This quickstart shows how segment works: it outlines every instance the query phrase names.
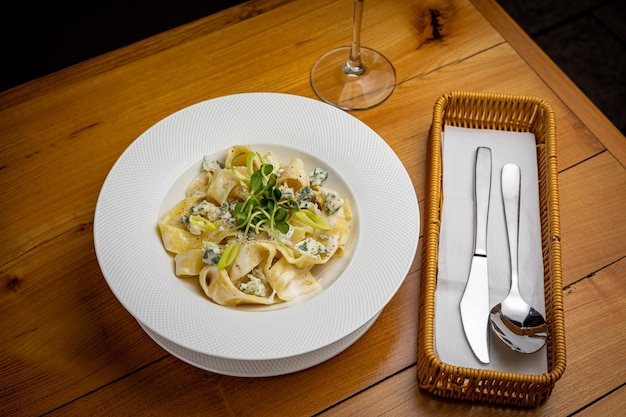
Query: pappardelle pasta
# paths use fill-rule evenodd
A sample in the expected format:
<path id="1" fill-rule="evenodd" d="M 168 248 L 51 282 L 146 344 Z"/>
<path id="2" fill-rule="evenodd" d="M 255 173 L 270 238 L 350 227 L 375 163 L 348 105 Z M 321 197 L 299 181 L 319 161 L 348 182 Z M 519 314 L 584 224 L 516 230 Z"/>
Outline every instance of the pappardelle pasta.
<path id="1" fill-rule="evenodd" d="M 228 148 L 224 162 L 204 157 L 201 171 L 186 189 L 185 198 L 163 215 L 158 224 L 165 249 L 174 254 L 175 272 L 178 277 L 198 277 L 201 288 L 210 299 L 221 305 L 258 304 L 268 305 L 292 300 L 322 288 L 312 272 L 312 268 L 343 254 L 349 239 L 352 214 L 348 199 L 342 198 L 334 190 L 324 187 L 329 171 L 319 167 L 307 172 L 301 159 L 293 157 L 288 164 L 281 164 L 271 152 L 263 155 L 242 144 Z"/>

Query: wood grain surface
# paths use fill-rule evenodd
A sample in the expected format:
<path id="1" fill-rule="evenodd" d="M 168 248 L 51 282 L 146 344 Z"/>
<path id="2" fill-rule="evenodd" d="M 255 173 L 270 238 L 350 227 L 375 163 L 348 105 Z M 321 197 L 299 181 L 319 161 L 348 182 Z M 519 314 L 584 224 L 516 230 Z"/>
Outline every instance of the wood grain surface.
<path id="1" fill-rule="evenodd" d="M 416 358 L 420 256 L 416 257 L 402 286 L 370 330 L 346 351 L 315 367 L 292 374 L 266 378 L 238 378 L 202 371 L 176 358 L 155 344 L 113 295 L 100 272 L 93 244 L 93 213 L 103 181 L 118 157 L 141 133 L 166 116 L 191 104 L 229 94 L 258 91 L 280 92 L 316 98 L 308 82 L 312 62 L 328 49 L 350 43 L 352 6 L 350 0 L 253 0 L 235 7 L 0 93 L 0 368 L 0 415 L 100 415 L 331 416 L 364 415 L 406 416 L 527 415 L 540 416 L 609 415 L 626 407 L 626 329 L 621 320 L 626 314 L 626 139 L 523 33 L 493 0 L 393 0 L 365 3 L 362 44 L 383 52 L 395 65 L 398 79 L 394 94 L 381 106 L 352 114 L 375 130 L 394 149 L 411 177 L 421 206 L 425 197 L 426 143 L 435 99 L 451 91 L 477 91 L 538 96 L 551 103 L 557 118 L 565 318 L 568 364 L 546 404 L 530 409 L 446 400 L 417 389 Z"/>

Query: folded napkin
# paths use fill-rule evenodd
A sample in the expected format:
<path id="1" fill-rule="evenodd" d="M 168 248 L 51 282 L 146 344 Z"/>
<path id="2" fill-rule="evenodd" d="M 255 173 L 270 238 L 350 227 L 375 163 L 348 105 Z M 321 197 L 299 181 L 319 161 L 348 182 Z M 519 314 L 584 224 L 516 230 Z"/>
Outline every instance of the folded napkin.
<path id="1" fill-rule="evenodd" d="M 459 304 L 468 278 L 474 246 L 474 169 L 476 150 L 479 146 L 490 147 L 492 154 L 492 174 L 487 243 L 490 295 L 490 306 L 494 306 L 505 298 L 510 287 L 510 262 L 501 190 L 501 169 L 505 163 L 514 163 L 520 166 L 521 172 L 519 259 L 520 290 L 525 300 L 545 316 L 545 305 L 543 283 L 543 268 L 535 136 L 531 133 L 524 133 L 462 128 L 445 125 L 442 136 L 443 187 L 443 201 L 438 262 L 438 277 L 435 298 L 435 347 L 440 360 L 451 365 L 528 374 L 541 374 L 547 371 L 547 360 L 546 347 L 533 354 L 524 354 L 513 351 L 505 345 L 490 331 L 490 364 L 484 364 L 476 359 L 465 336 L 462 324 Z"/>

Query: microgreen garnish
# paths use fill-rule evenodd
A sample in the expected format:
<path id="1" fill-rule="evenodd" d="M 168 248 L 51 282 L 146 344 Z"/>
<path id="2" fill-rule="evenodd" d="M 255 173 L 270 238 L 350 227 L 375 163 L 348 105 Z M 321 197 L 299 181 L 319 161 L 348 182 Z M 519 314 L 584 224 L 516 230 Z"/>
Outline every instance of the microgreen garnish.
<path id="1" fill-rule="evenodd" d="M 236 204 L 234 209 L 235 221 L 235 229 L 243 229 L 245 235 L 251 232 L 257 234 L 265 232 L 274 237 L 279 243 L 283 243 L 278 233 L 287 234 L 290 228 L 289 223 L 295 215 L 301 221 L 317 230 L 329 230 L 330 228 L 324 220 L 312 211 L 308 209 L 300 209 L 297 201 L 291 198 L 283 198 L 282 192 L 277 186 L 277 177 L 272 164 L 266 162 L 260 154 L 252 151 L 246 155 L 246 164 L 247 176 L 231 164 L 231 169 L 234 175 L 247 186 L 246 200 Z M 255 172 L 254 163 L 257 157 L 261 165 Z M 232 158 L 232 162 L 243 156 L 245 153 L 241 153 Z"/>
<path id="2" fill-rule="evenodd" d="M 298 205 L 294 199 L 283 199 L 281 190 L 276 186 L 277 178 L 273 165 L 266 163 L 257 152 L 249 152 L 246 158 L 247 177 L 231 166 L 234 174 L 243 182 L 247 184 L 247 192 L 245 201 L 236 204 L 234 210 L 237 229 L 243 229 L 246 235 L 251 231 L 257 234 L 266 232 L 273 236 L 276 240 L 280 240 L 276 232 L 286 234 L 289 230 L 289 222 L 293 216 L 294 211 L 298 211 Z M 261 162 L 261 166 L 255 172 L 253 167 L 256 157 Z M 236 159 L 241 155 L 237 155 L 234 159 Z"/>

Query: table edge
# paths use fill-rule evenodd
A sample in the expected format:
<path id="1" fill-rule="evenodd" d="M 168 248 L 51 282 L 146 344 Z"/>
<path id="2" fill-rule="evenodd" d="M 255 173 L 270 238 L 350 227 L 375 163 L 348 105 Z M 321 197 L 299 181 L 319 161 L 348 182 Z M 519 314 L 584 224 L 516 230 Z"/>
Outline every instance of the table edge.
<path id="1" fill-rule="evenodd" d="M 474 6 L 501 35 L 530 67 L 562 101 L 566 106 L 589 130 L 619 162 L 622 166 L 626 167 L 626 138 L 608 118 L 592 102 L 580 89 L 552 60 L 508 14 L 495 0 L 469 0 Z"/>

